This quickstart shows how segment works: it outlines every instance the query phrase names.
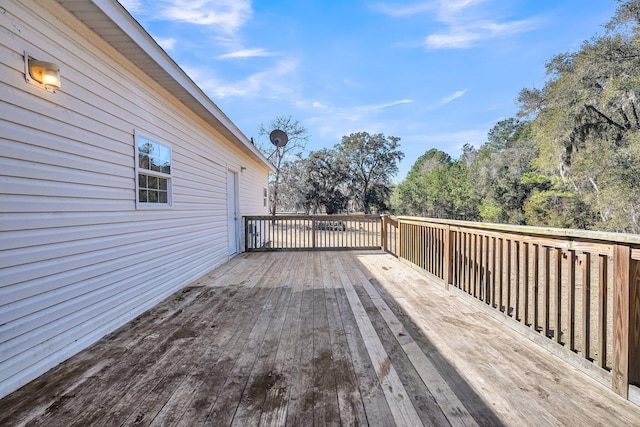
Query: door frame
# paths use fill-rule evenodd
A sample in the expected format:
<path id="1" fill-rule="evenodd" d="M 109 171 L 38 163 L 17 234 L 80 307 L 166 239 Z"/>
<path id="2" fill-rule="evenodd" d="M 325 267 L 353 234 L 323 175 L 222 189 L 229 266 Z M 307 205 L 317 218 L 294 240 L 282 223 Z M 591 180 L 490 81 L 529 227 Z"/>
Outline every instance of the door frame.
<path id="1" fill-rule="evenodd" d="M 240 218 L 239 195 L 239 173 L 235 170 L 231 168 L 227 168 L 227 220 L 228 252 L 229 257 L 232 257 L 240 253 Z"/>

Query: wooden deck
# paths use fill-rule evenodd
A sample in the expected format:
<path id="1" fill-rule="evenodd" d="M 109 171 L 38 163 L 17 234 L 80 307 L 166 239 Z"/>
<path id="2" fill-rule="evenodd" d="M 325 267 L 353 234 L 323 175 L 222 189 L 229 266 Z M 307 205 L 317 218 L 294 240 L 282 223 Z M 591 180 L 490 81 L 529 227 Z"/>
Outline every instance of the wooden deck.
<path id="1" fill-rule="evenodd" d="M 450 294 L 443 287 L 381 251 L 352 252 L 287 252 L 243 254 L 177 293 L 158 306 L 16 392 L 0 400 L 0 426 L 143 425 L 288 425 L 292 426 L 331 425 L 479 425 L 496 426 L 591 425 L 628 426 L 640 424 L 640 409 L 471 305 Z"/>

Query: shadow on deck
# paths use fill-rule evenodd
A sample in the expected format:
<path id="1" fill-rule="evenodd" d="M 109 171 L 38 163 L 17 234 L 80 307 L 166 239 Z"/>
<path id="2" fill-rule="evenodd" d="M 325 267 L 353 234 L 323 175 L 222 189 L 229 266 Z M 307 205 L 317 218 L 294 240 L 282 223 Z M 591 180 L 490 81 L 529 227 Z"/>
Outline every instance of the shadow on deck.
<path id="1" fill-rule="evenodd" d="M 195 282 L 99 342 L 0 401 L 0 425 L 187 425 L 289 425 L 294 426 L 321 425 L 536 425 L 634 425 L 640 420 L 640 409 L 478 309 L 452 295 L 441 286 L 382 251 L 351 252 L 288 252 L 243 254 Z"/>

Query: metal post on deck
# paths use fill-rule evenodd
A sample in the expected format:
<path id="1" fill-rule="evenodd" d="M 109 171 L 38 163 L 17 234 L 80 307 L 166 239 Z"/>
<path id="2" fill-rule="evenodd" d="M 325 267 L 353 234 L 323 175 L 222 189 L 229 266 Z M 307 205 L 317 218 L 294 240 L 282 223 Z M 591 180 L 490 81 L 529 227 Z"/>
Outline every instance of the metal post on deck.
<path id="1" fill-rule="evenodd" d="M 614 278 L 613 287 L 613 324 L 612 379 L 612 388 L 614 392 L 627 399 L 629 398 L 629 384 L 640 384 L 640 261 L 632 259 L 631 246 L 619 244 L 614 246 L 613 257 Z"/>

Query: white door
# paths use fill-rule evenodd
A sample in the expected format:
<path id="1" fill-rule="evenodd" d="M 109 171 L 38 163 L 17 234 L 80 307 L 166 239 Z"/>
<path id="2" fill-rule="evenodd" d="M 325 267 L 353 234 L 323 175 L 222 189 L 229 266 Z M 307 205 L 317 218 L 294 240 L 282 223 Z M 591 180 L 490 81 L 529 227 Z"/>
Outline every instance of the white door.
<path id="1" fill-rule="evenodd" d="M 228 208 L 228 235 L 229 255 L 232 256 L 239 252 L 239 223 L 240 225 L 238 198 L 237 195 L 238 190 L 237 173 L 229 170 L 227 176 L 227 186 Z"/>

